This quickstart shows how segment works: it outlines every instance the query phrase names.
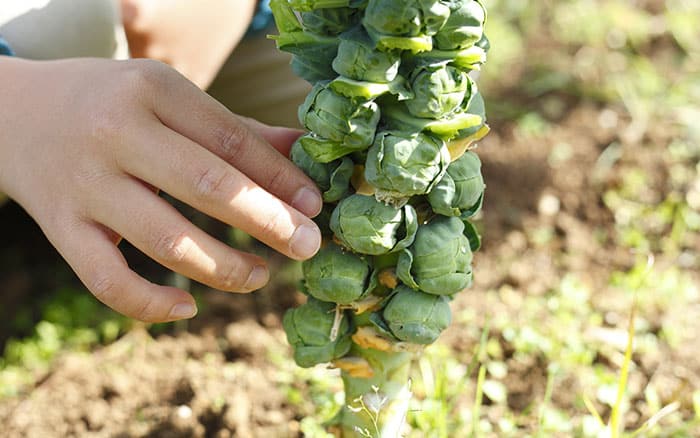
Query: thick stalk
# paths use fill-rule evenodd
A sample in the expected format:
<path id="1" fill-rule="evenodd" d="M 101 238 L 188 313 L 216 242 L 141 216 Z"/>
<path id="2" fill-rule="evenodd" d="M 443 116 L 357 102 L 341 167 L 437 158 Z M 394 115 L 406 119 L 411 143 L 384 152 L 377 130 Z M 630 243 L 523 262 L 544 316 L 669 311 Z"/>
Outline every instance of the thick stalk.
<path id="1" fill-rule="evenodd" d="M 408 352 L 386 352 L 373 349 L 365 349 L 354 343 L 349 355 L 361 358 L 367 361 L 373 373 L 373 377 L 352 377 L 347 371 L 342 373 L 345 390 L 345 398 L 346 402 L 340 417 L 340 426 L 343 438 L 355 437 L 364 435 L 376 438 L 394 438 L 401 437 L 400 433 L 405 421 L 411 396 L 409 378 L 409 372 L 414 353 Z"/>

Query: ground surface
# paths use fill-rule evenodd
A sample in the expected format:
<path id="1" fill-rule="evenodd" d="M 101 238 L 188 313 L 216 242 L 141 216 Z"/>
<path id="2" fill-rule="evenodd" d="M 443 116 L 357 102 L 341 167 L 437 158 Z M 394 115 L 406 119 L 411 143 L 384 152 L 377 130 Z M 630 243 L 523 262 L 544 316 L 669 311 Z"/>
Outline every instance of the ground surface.
<path id="1" fill-rule="evenodd" d="M 690 102 L 700 95 L 696 82 L 684 80 L 698 74 L 697 46 L 684 47 L 684 37 L 663 32 L 642 38 L 637 30 L 619 25 L 628 42 L 619 46 L 616 33 L 603 28 L 601 39 L 576 40 L 576 28 L 563 36 L 556 26 L 573 26 L 563 11 L 553 10 L 549 39 L 532 29 L 545 23 L 504 2 L 493 2 L 506 19 L 491 22 L 507 53 L 499 57 L 484 90 L 490 101 L 492 133 L 478 147 L 488 188 L 483 213 L 478 222 L 485 243 L 475 259 L 475 286 L 453 302 L 454 323 L 415 368 L 415 407 L 406 430 L 412 436 L 467 436 L 477 430 L 484 436 L 595 436 L 601 429 L 585 400 L 607 421 L 614 403 L 627 340 L 629 313 L 636 310 L 636 338 L 624 403 L 623 423 L 629 432 L 670 405 L 650 436 L 700 436 L 700 298 L 698 294 L 700 189 L 698 131 L 685 117 L 700 113 Z M 0 401 L 1 435 L 11 437 L 79 436 L 202 436 L 271 437 L 322 436 L 319 425 L 342 400 L 336 373 L 322 369 L 302 370 L 291 364 L 280 321 L 284 310 L 301 299 L 294 289 L 299 269 L 274 256 L 280 272 L 272 286 L 249 297 L 201 290 L 202 313 L 187 325 L 148 328 L 116 320 L 119 336 L 112 342 L 76 342 L 56 334 L 60 346 L 47 355 L 35 322 L 46 318 L 42 305 L 58 287 L 79 288 L 29 220 L 12 204 L 0 211 L 12 229 L 2 244 L 3 275 L 0 281 L 3 314 L 20 315 L 25 323 L 2 322 L 0 339 L 39 339 L 39 364 L 6 356 L 4 365 L 6 394 Z M 474 417 L 477 352 L 477 362 L 487 370 L 478 422 Z M 129 252 L 134 266 L 160 280 L 165 275 L 137 254 Z M 615 14 L 634 14 L 619 2 L 598 2 L 609 6 L 604 23 L 616 23 Z M 224 227 L 198 217 L 213 233 L 229 237 L 234 245 L 250 245 L 239 235 L 228 236 Z M 668 17 L 659 2 L 646 2 L 639 10 L 651 17 Z M 603 74 L 629 79 L 632 91 L 619 84 L 599 83 Z M 638 87 L 633 78 L 650 72 L 656 76 Z M 645 269 L 649 254 L 655 255 L 653 267 Z M 669 74 L 660 65 L 674 64 Z M 586 2 L 570 2 L 573 10 Z M 17 235 L 32 235 L 30 243 Z"/>

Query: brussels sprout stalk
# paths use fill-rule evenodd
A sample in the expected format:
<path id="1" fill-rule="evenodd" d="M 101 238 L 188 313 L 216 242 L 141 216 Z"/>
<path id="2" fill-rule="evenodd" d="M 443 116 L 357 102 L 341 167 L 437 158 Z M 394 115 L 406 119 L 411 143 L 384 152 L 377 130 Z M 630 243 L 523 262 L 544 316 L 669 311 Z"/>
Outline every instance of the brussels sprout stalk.
<path id="1" fill-rule="evenodd" d="M 320 187 L 325 207 L 316 220 L 326 240 L 320 252 L 302 264 L 302 291 L 309 296 L 306 303 L 285 313 L 283 325 L 297 364 L 305 368 L 325 363 L 341 370 L 345 391 L 345 405 L 329 426 L 343 437 L 392 438 L 402 436 L 411 396 L 409 373 L 411 361 L 449 325 L 451 318 L 449 303 L 454 295 L 471 286 L 473 253 L 480 248 L 480 236 L 471 221 L 482 207 L 485 185 L 481 172 L 481 162 L 472 150 L 475 143 L 488 133 L 484 103 L 471 73 L 483 64 L 490 44 L 483 31 L 487 14 L 481 0 L 270 0 L 280 35 L 273 36 L 279 49 L 292 54 L 292 70 L 313 85 L 297 116 L 307 132 L 292 146 L 291 159 Z"/>
<path id="2" fill-rule="evenodd" d="M 361 348 L 355 344 L 349 353 L 362 358 L 368 363 L 373 372 L 372 377 L 354 377 L 350 372 L 342 371 L 342 378 L 345 389 L 345 398 L 347 407 L 341 412 L 339 422 L 343 437 L 361 436 L 357 430 L 370 431 L 371 437 L 399 437 L 405 422 L 411 397 L 409 374 L 412 360 L 414 355 L 409 352 L 386 352 L 378 350 Z"/>

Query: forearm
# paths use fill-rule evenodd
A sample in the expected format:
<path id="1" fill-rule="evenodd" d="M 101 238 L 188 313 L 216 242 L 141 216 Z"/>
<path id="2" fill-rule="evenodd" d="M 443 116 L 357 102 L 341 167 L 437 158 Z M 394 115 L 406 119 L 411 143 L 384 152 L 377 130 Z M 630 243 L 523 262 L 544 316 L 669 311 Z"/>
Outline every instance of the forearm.
<path id="1" fill-rule="evenodd" d="M 121 0 L 123 20 L 132 56 L 138 58 L 143 57 L 157 59 L 169 64 L 203 89 L 207 88 L 235 46 L 241 39 L 245 33 L 257 4 L 257 0 L 183 0 L 175 4 L 168 0 Z"/>

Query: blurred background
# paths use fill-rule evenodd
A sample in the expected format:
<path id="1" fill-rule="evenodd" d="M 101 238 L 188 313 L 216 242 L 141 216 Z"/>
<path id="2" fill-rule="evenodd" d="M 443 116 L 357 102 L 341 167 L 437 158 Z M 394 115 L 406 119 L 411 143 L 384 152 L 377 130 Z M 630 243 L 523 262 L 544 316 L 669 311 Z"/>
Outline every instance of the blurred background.
<path id="1" fill-rule="evenodd" d="M 490 12 L 487 31 L 493 46 L 479 79 L 492 131 L 478 146 L 487 185 L 485 205 L 477 221 L 484 245 L 475 258 L 475 286 L 453 302 L 453 325 L 413 368 L 414 398 L 405 434 L 410 437 L 523 436 L 606 436 L 605 427 L 617 419 L 629 436 L 700 437 L 700 72 L 700 3 L 695 0 L 517 0 L 483 0 Z M 303 300 L 296 289 L 300 276 L 299 265 L 282 258 L 242 233 L 176 204 L 194 222 L 231 245 L 259 252 L 276 266 L 270 286 L 249 296 L 229 295 L 190 283 L 200 305 L 200 315 L 186 323 L 143 325 L 118 316 L 89 295 L 29 218 L 11 201 L 0 208 L 0 310 L 0 422 L 3 436 L 101 436 L 324 437 L 323 425 L 343 402 L 338 374 L 323 367 L 302 370 L 294 365 L 279 322 L 285 309 Z M 305 83 L 290 78 L 287 61 L 262 34 L 248 38 L 235 52 L 209 91 L 235 111 L 273 123 L 296 124 L 296 107 L 307 90 Z M 188 281 L 165 271 L 128 246 L 123 246 L 132 267 L 152 280 L 187 286 Z"/>

